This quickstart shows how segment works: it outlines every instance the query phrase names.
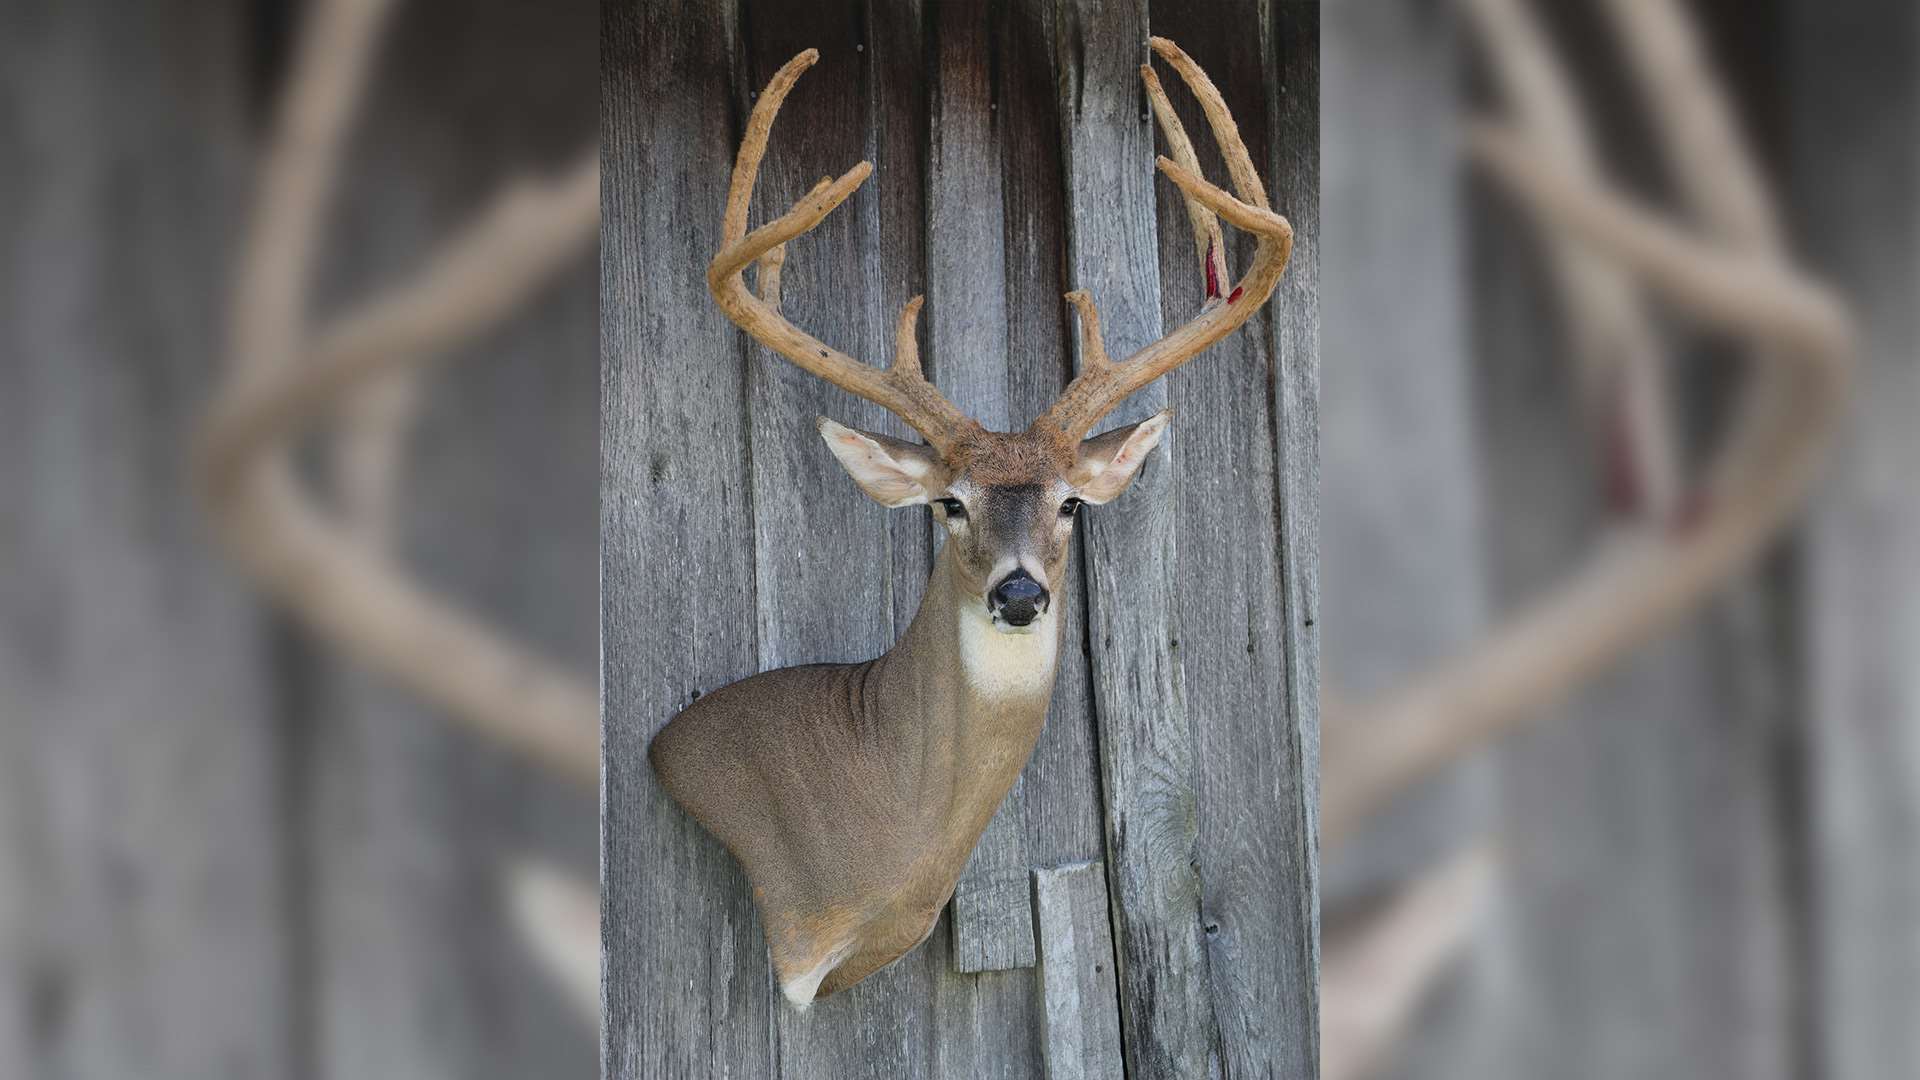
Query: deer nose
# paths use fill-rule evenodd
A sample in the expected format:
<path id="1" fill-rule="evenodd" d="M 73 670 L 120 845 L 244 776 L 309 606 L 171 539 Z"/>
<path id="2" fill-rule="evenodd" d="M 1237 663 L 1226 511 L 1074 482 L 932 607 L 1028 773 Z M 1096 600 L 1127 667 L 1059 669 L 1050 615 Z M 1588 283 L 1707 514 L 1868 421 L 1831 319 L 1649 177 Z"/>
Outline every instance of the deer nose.
<path id="1" fill-rule="evenodd" d="M 1028 626 L 1047 606 L 1049 598 L 1047 591 L 1023 569 L 1016 569 L 994 587 L 990 595 L 991 606 L 1003 621 L 1014 626 Z"/>

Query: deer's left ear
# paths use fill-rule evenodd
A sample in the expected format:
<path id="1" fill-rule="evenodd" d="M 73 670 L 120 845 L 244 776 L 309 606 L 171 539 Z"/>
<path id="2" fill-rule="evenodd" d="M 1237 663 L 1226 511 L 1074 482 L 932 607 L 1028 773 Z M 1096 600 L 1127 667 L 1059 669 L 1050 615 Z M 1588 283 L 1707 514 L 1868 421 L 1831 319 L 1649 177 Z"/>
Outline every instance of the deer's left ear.
<path id="1" fill-rule="evenodd" d="M 1084 441 L 1069 480 L 1078 489 L 1081 500 L 1097 505 L 1107 502 L 1125 492 L 1148 455 L 1159 443 L 1173 415 L 1169 408 L 1130 426 L 1115 429 Z"/>
<path id="2" fill-rule="evenodd" d="M 821 417 L 818 421 L 819 430 L 828 447 L 863 491 L 876 501 L 890 508 L 928 503 L 937 493 L 935 486 L 944 484 L 938 459 L 930 448 L 881 435 L 853 429 Z"/>

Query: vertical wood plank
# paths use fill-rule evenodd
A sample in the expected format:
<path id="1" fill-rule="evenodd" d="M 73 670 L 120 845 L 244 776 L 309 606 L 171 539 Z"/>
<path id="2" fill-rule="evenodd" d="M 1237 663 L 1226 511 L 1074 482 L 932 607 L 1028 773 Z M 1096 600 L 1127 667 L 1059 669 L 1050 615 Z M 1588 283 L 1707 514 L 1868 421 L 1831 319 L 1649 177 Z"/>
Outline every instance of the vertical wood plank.
<path id="1" fill-rule="evenodd" d="M 1053 0 L 1015 0 L 1000 23 L 998 109 L 1004 182 L 1009 330 L 1008 379 L 1015 423 L 1024 426 L 1051 406 L 1072 376 L 1073 358 L 1065 294 L 1065 180 L 1058 97 L 1054 84 L 1055 16 Z M 1064 642 L 1047 723 L 1024 774 L 1026 847 L 1034 866 L 1051 866 L 1097 859 L 1102 853 L 1103 831 L 1087 637 L 1083 537 L 1076 534 L 1061 599 L 1064 605 Z"/>
<path id="2" fill-rule="evenodd" d="M 987 27 L 982 54 L 988 120 L 997 153 L 988 189 L 1000 193 L 1002 236 L 986 238 L 1004 249 L 1000 304 L 1004 310 L 1006 352 L 998 358 L 1007 390 L 1006 428 L 1023 427 L 1052 403 L 1070 374 L 1063 303 L 1063 168 L 1053 80 L 1053 6 L 1046 0 L 1024 0 L 1008 5 L 968 5 L 969 18 Z M 1021 878 L 1019 931 L 1031 938 L 1026 876 L 1029 864 L 1085 860 L 1100 855 L 1099 803 L 1084 650 L 1064 649 L 1048 719 L 1031 761 L 994 828 L 1011 824 L 1024 830 L 1024 860 L 1013 866 Z M 1027 973 L 1008 971 L 941 985 L 942 1065 L 947 1071 L 1023 1077 L 1034 1073 L 1040 1057 L 1037 985 Z M 1083 583 L 1075 568 L 1059 593 L 1067 642 L 1084 643 Z M 944 233 L 935 230 L 929 243 L 941 244 Z"/>
<path id="3" fill-rule="evenodd" d="M 990 430 L 1004 431 L 1025 425 L 1011 410 L 1007 238 L 1002 185 L 1004 162 L 999 119 L 995 27 L 986 4 L 936 4 L 932 10 L 935 71 L 927 173 L 928 303 L 926 314 L 930 366 L 936 380 L 956 405 Z M 1018 778 L 982 836 L 955 891 L 950 911 L 956 970 L 974 972 L 1031 966 L 1034 960 L 1026 844 L 1024 780 Z"/>
<path id="4" fill-rule="evenodd" d="M 1278 294 L 1252 323 L 1167 379 L 1179 434 L 1172 446 L 1179 480 L 1176 494 L 1178 658 L 1186 685 L 1185 710 L 1193 732 L 1198 798 L 1197 850 L 1212 1005 L 1219 1024 L 1223 1065 L 1227 1075 L 1310 1076 L 1318 1063 L 1314 980 L 1313 838 L 1305 743 L 1314 721 L 1289 709 L 1289 623 L 1283 574 L 1287 556 L 1311 562 L 1310 546 L 1282 551 L 1281 477 L 1275 437 L 1276 325 L 1291 327 L 1289 365 L 1312 363 L 1293 336 L 1315 319 L 1314 312 L 1282 306 L 1303 293 Z M 1208 6 L 1155 5 L 1153 32 L 1174 39 L 1220 86 L 1255 163 L 1277 158 L 1269 128 L 1283 71 L 1309 117 L 1317 107 L 1317 40 L 1290 23 L 1283 43 L 1262 0 Z M 1158 241 L 1163 321 L 1170 327 L 1197 315 L 1206 299 L 1183 200 L 1159 199 Z M 1309 122 L 1305 135 L 1283 149 L 1290 167 L 1284 179 L 1262 170 L 1273 208 L 1290 218 L 1317 193 L 1281 186 L 1317 174 L 1317 132 Z M 1223 183 L 1227 176 L 1200 110 L 1183 86 L 1169 93 L 1202 151 L 1202 166 Z M 1312 282 L 1315 236 L 1298 237 L 1287 278 Z M 1229 229 L 1230 266 L 1237 275 L 1250 262 L 1254 243 Z"/>
<path id="5" fill-rule="evenodd" d="M 1099 726 L 1107 833 L 1107 861 L 1115 913 L 1122 1021 L 1130 1077 L 1200 1077 L 1218 1068 L 1218 1032 L 1208 998 L 1207 958 L 1202 939 L 1193 735 L 1182 696 L 1174 575 L 1178 569 L 1173 525 L 1177 431 L 1171 445 L 1147 463 L 1126 499 L 1088 514 L 1083 526 L 1093 687 Z M 1056 50 L 1067 177 L 1067 263 L 1071 284 L 1090 290 L 1101 311 L 1106 346 L 1122 357 L 1161 334 L 1152 141 L 1137 82 L 1148 30 L 1144 2 L 1104 3 L 1062 0 Z M 1145 389 L 1108 419 L 1107 427 L 1137 421 L 1168 404 L 1164 383 Z"/>
<path id="6" fill-rule="evenodd" d="M 602 688 L 603 698 L 602 903 L 604 999 L 603 1074 L 623 1078 L 775 1075 L 771 986 L 764 942 L 741 874 L 729 856 L 661 792 L 645 762 L 646 741 L 691 697 L 757 670 L 755 579 L 745 412 L 747 390 L 742 340 L 709 299 L 699 268 L 718 250 L 721 211 L 741 121 L 732 93 L 731 8 L 724 5 L 609 2 L 602 7 L 603 153 L 602 298 Z"/>
<path id="7" fill-rule="evenodd" d="M 868 255 L 862 265 L 873 273 L 884 319 L 873 326 L 862 356 L 891 359 L 894 346 L 893 322 L 910 298 L 926 292 L 925 172 L 931 92 L 923 69 L 926 50 L 924 17 L 919 0 L 864 0 L 865 38 L 865 108 L 875 174 L 867 181 L 868 198 L 856 199 L 835 213 L 855 213 L 862 225 Z M 916 612 L 931 571 L 934 535 L 930 512 L 887 514 L 892 550 L 893 627 L 903 631 Z M 918 440 L 918 434 L 889 414 L 885 431 L 904 439 Z M 926 314 L 923 310 L 921 334 L 925 344 Z"/>
<path id="8" fill-rule="evenodd" d="M 898 636 L 891 606 L 867 601 L 894 591 L 889 515 L 925 515 L 925 510 L 888 511 L 865 497 L 835 462 L 817 434 L 816 416 L 825 415 L 854 427 L 906 434 L 885 410 L 819 379 L 757 344 L 748 344 L 749 416 L 761 670 L 805 663 L 863 661 L 886 651 Z M 783 212 L 822 176 L 839 174 L 874 151 L 864 4 L 857 0 L 804 6 L 751 1 L 741 6 L 740 115 L 776 68 L 809 46 L 822 55 L 789 97 L 774 127 L 756 196 L 754 225 Z M 901 963 L 801 1012 L 780 1006 L 775 1015 L 780 1076 L 891 1077 L 925 1068 L 932 1004 L 928 954 L 922 950 Z M 879 235 L 879 197 L 869 188 L 789 248 L 782 279 L 783 313 L 796 324 L 876 365 L 890 361 L 895 310 L 884 310 L 878 280 L 902 272 Z M 875 161 L 877 171 L 888 172 L 893 162 Z"/>
<path id="9" fill-rule="evenodd" d="M 1321 881 L 1318 837 L 1320 708 L 1319 541 L 1320 489 L 1319 423 L 1321 263 L 1321 25 L 1319 0 L 1275 0 L 1265 38 L 1266 53 L 1276 61 L 1262 71 L 1269 89 L 1270 180 L 1294 229 L 1295 246 L 1288 273 L 1277 290 L 1267 323 L 1273 334 L 1274 447 L 1278 458 L 1277 508 L 1287 724 L 1274 736 L 1293 753 L 1288 794 L 1274 809 L 1283 829 L 1294 829 L 1281 867 L 1282 884 L 1294 892 L 1277 916 L 1291 950 L 1280 957 L 1277 992 L 1296 1007 L 1285 1015 L 1299 1027 L 1278 1033 L 1303 1048 L 1303 1076 L 1318 1076 L 1320 1050 Z"/>
<path id="10" fill-rule="evenodd" d="M 1036 868 L 1032 875 L 1032 903 L 1038 943 L 1046 1074 L 1049 1080 L 1096 1080 L 1123 1075 L 1108 897 L 1104 866 L 1095 861 L 1054 868 Z"/>
<path id="11" fill-rule="evenodd" d="M 1317 755 L 1320 725 L 1320 482 L 1321 222 L 1322 124 L 1321 6 L 1318 0 L 1275 0 L 1266 48 L 1278 63 L 1264 73 L 1270 81 L 1270 176 L 1276 192 L 1286 192 L 1283 206 L 1294 229 L 1295 246 L 1288 273 L 1279 285 L 1269 323 L 1274 335 L 1275 450 L 1279 457 L 1279 526 L 1285 601 L 1288 709 L 1305 749 L 1299 766 L 1305 782 L 1305 804 L 1313 820 L 1307 835 L 1317 835 L 1318 778 Z M 1317 941 L 1318 857 L 1309 861 Z"/>
<path id="12" fill-rule="evenodd" d="M 1810 1075 L 1846 1080 L 1895 1075 L 1920 1058 L 1920 952 L 1913 945 L 1920 920 L 1920 585 L 1920 514 L 1912 479 L 1920 469 L 1920 333 L 1913 300 L 1920 287 L 1920 227 L 1914 203 L 1920 180 L 1912 133 L 1920 112 L 1920 20 L 1913 7 L 1851 0 L 1785 6 L 1786 76 L 1795 90 L 1787 124 L 1791 221 L 1807 262 L 1846 296 L 1863 332 L 1853 412 L 1808 521 L 1803 593 L 1807 622 L 1798 654 L 1806 666 L 1804 738 L 1810 910 L 1803 977 L 1816 991 L 1801 998 L 1812 1040 L 1805 1066 Z"/>
<path id="13" fill-rule="evenodd" d="M 0 191 L 0 472 L 0 813 L 0 1076 L 283 1076 L 297 1067 L 299 1041 L 282 864 L 287 816 L 278 793 L 280 737 L 270 622 L 210 547 L 196 503 L 184 486 L 183 440 L 220 375 L 233 211 L 247 193 L 247 12 L 242 5 L 174 0 L 103 14 L 89 5 L 15 5 L 0 14 L 0 68 L 9 105 L 0 121 Z"/>

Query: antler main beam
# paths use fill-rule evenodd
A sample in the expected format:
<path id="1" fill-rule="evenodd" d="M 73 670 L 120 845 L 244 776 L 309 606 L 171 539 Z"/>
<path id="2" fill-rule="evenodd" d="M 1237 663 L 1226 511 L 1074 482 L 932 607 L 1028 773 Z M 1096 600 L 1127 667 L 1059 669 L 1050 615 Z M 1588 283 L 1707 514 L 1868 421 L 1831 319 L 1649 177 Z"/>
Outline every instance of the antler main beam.
<path id="1" fill-rule="evenodd" d="M 782 216 L 748 233 L 746 227 L 749 207 L 769 135 L 784 100 L 801 74 L 818 60 L 818 50 L 808 49 L 794 57 L 774 75 L 755 105 L 736 160 L 722 230 L 723 248 L 710 264 L 707 283 L 721 310 L 742 330 L 808 372 L 893 412 L 944 452 L 976 425 L 924 378 L 912 337 L 922 297 L 913 298 L 902 313 L 895 362 L 886 369 L 875 368 L 829 346 L 784 318 L 779 309 L 779 277 L 787 243 L 813 229 L 859 187 L 872 172 L 871 162 L 862 161 L 837 179 L 824 179 Z M 757 262 L 761 296 L 755 296 L 745 283 L 745 269 Z"/>
<path id="2" fill-rule="evenodd" d="M 1199 316 L 1119 362 L 1112 361 L 1105 353 L 1091 299 L 1083 290 L 1067 295 L 1080 313 L 1083 345 L 1082 370 L 1038 424 L 1049 424 L 1071 438 L 1080 438 L 1131 394 L 1178 367 L 1234 331 L 1267 301 L 1283 274 L 1292 251 L 1293 231 L 1286 219 L 1270 210 L 1264 187 L 1223 97 L 1202 69 L 1169 39 L 1154 37 L 1151 48 L 1177 72 L 1202 105 L 1239 197 L 1214 186 L 1200 174 L 1194 149 L 1150 64 L 1140 69 L 1154 111 L 1174 157 L 1159 156 L 1157 166 L 1183 193 L 1207 283 L 1208 303 Z M 1228 274 L 1218 217 L 1257 237 L 1256 253 L 1247 274 L 1223 297 L 1220 284 Z"/>

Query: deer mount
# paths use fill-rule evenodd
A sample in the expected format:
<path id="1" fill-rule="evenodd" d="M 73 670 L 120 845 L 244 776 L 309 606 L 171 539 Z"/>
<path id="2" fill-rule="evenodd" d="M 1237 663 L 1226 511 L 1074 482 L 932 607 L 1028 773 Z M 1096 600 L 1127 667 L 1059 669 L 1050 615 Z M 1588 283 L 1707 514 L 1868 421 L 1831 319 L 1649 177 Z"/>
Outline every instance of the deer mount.
<path id="1" fill-rule="evenodd" d="M 849 987 L 913 949 L 928 937 L 986 826 L 1036 746 L 1054 684 L 1070 537 L 1079 509 L 1119 497 L 1165 434 L 1170 411 L 1088 439 L 1090 430 L 1129 396 L 1233 332 L 1269 300 L 1292 253 L 1292 228 L 1273 211 L 1226 104 L 1206 74 L 1171 41 L 1150 42 L 1199 99 L 1232 176 L 1237 198 L 1203 179 L 1192 146 L 1150 66 L 1140 71 L 1171 152 L 1157 166 L 1183 191 L 1207 285 L 1207 304 L 1196 318 L 1120 362 L 1106 356 L 1092 300 L 1084 290 L 1068 294 L 1082 327 L 1082 370 L 1051 408 L 1022 433 L 991 432 L 962 413 L 923 376 L 914 335 L 921 298 L 908 302 L 899 320 L 894 362 L 881 370 L 836 351 L 786 320 L 778 307 L 785 244 L 812 229 L 868 178 L 870 162 L 817 186 L 784 215 L 748 233 L 746 215 L 769 133 L 786 94 L 819 54 L 809 49 L 782 66 L 757 100 L 737 158 L 723 222 L 723 249 L 709 266 L 708 285 L 725 315 L 750 335 L 805 370 L 893 412 L 927 439 L 922 446 L 820 420 L 827 446 L 864 492 L 887 508 L 927 504 L 948 535 L 915 617 L 894 648 L 866 663 L 812 665 L 765 672 L 706 694 L 668 723 L 650 744 L 649 760 L 667 792 L 735 855 L 748 877 L 784 997 L 797 1006 Z M 1231 290 L 1218 216 L 1258 238 L 1252 266 Z M 744 281 L 748 265 L 756 263 L 757 296 Z"/>

